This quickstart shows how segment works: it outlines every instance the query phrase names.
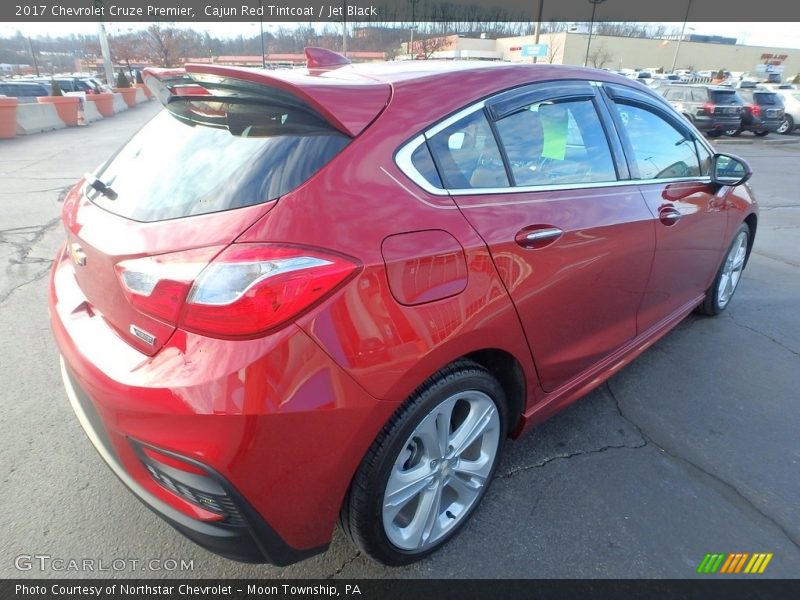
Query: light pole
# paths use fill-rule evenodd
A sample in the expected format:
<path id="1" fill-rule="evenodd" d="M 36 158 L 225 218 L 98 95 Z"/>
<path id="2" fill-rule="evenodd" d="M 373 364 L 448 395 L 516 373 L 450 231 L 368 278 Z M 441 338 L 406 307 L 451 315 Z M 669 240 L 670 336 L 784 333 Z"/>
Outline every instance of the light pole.
<path id="1" fill-rule="evenodd" d="M 27 39 L 33 64 L 37 77 L 41 76 L 39 68 L 33 48 L 32 42 L 30 36 L 27 36 Z"/>
<path id="2" fill-rule="evenodd" d="M 596 9 L 598 4 L 605 2 L 605 0 L 588 0 L 592 5 L 592 15 L 590 24 L 589 35 L 587 45 L 586 55 L 584 63 L 585 68 L 588 64 L 589 54 L 591 41 L 593 30 L 593 26 L 595 19 L 595 15 Z"/>
<path id="3" fill-rule="evenodd" d="M 685 16 L 682 27 L 681 32 L 676 48 L 672 64 L 671 71 L 674 73 L 676 66 L 679 52 L 684 35 L 688 19 L 691 6 L 692 0 L 688 0 L 687 5 Z"/>
<path id="4" fill-rule="evenodd" d="M 542 22 L 543 8 L 544 0 L 539 0 L 537 20 L 535 27 L 534 38 L 535 36 L 534 42 L 537 46 L 540 40 L 541 20 Z M 538 62 L 538 57 L 534 57 L 533 62 L 536 63 Z"/>
<path id="5" fill-rule="evenodd" d="M 411 24 L 410 30 L 409 55 L 410 59 L 413 60 L 414 58 L 413 47 L 413 43 L 414 31 L 416 28 L 416 13 L 415 13 L 417 2 L 418 4 L 419 0 L 408 0 L 408 2 L 411 6 L 412 26 Z"/>
<path id="6" fill-rule="evenodd" d="M 347 50 L 347 37 L 348 33 L 347 20 L 347 12 L 348 8 L 347 1 L 345 0 L 343 4 L 343 18 L 342 49 L 342 53 L 346 58 Z"/>
<path id="7" fill-rule="evenodd" d="M 106 83 L 110 86 L 114 86 L 114 77 L 113 64 L 111 59 L 111 55 L 107 37 L 102 16 L 98 22 L 98 34 L 103 60 Z M 101 9 L 103 8 L 103 0 L 94 0 L 94 6 Z"/>
<path id="8" fill-rule="evenodd" d="M 263 7 L 262 0 L 258 0 L 260 9 L 259 10 L 260 39 L 261 45 L 262 68 L 265 69 L 267 68 L 264 36 L 263 21 L 263 14 L 264 10 Z"/>
<path id="9" fill-rule="evenodd" d="M 411 60 L 414 60 L 414 53 L 413 49 L 414 37 L 414 32 L 416 28 L 416 25 L 412 25 L 410 28 L 410 33 L 409 52 L 409 56 Z"/>

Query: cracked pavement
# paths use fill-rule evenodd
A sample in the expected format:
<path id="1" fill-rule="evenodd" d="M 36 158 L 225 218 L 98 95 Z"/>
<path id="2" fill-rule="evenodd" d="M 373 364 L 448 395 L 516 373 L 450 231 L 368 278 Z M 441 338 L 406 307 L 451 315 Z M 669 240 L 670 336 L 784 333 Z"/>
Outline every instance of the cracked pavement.
<path id="1" fill-rule="evenodd" d="M 509 443 L 493 484 L 469 526 L 443 550 L 410 567 L 388 568 L 369 561 L 336 531 L 329 552 L 288 568 L 239 564 L 211 555 L 183 538 L 134 499 L 101 462 L 71 413 L 62 388 L 46 310 L 47 272 L 63 235 L 58 219 L 63 193 L 84 173 L 101 162 L 158 109 L 153 102 L 87 127 L 0 141 L 0 205 L 0 398 L 5 416 L 0 422 L 0 479 L 6 518 L 0 544 L 0 577 L 77 576 L 73 573 L 16 572 L 12 560 L 19 554 L 44 554 L 65 558 L 174 558 L 194 561 L 193 572 L 121 572 L 118 576 L 273 577 L 520 577 L 695 577 L 695 568 L 706 552 L 774 552 L 766 577 L 796 577 L 800 570 L 800 402 L 800 319 L 796 316 L 800 290 L 800 198 L 800 144 L 726 143 L 720 151 L 742 154 L 754 167 L 753 185 L 763 208 L 756 247 L 730 309 L 718 318 L 690 317 L 610 381 L 523 438 Z"/>

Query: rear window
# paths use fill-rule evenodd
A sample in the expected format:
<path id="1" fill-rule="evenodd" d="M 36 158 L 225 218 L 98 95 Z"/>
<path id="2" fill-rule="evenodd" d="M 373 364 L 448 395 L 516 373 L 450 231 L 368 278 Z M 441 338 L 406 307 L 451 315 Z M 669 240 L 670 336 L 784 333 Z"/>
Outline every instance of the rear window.
<path id="1" fill-rule="evenodd" d="M 761 105 L 778 105 L 782 103 L 778 97 L 775 93 L 758 93 L 753 94 L 756 102 Z"/>
<path id="2" fill-rule="evenodd" d="M 108 211 L 133 220 L 151 222 L 234 209 L 273 200 L 299 186 L 336 156 L 351 140 L 311 112 L 300 108 L 254 102 L 217 101 L 198 99 L 173 102 L 141 130 L 94 175 L 114 192 L 105 195 L 87 186 L 87 197 Z"/>
<path id="3" fill-rule="evenodd" d="M 724 90 L 708 90 L 712 99 L 716 104 L 725 105 L 742 105 L 743 103 L 737 92 Z"/>

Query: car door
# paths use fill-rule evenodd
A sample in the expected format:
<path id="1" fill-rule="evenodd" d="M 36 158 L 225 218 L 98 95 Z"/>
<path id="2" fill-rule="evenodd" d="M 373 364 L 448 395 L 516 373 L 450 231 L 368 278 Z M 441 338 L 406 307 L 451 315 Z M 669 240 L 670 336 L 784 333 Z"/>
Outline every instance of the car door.
<path id="1" fill-rule="evenodd" d="M 640 180 L 639 188 L 649 209 L 656 234 L 656 249 L 650 276 L 638 315 L 638 330 L 642 332 L 678 312 L 684 311 L 701 300 L 705 291 L 710 285 L 721 261 L 727 226 L 724 191 L 711 182 L 708 172 L 712 154 L 708 147 L 684 121 L 667 107 L 647 95 L 619 86 L 604 86 L 610 109 L 621 136 L 632 177 Z"/>
<path id="2" fill-rule="evenodd" d="M 606 111 L 589 82 L 560 82 L 556 84 L 539 84 L 504 93 L 441 124 L 426 136 L 444 183 L 462 212 L 488 245 L 497 269 L 517 309 L 534 357 L 542 388 L 551 392 L 636 337 L 636 312 L 646 285 L 654 250 L 654 234 L 650 214 L 636 186 L 626 185 L 628 174 L 616 134 L 609 136 L 599 112 Z"/>

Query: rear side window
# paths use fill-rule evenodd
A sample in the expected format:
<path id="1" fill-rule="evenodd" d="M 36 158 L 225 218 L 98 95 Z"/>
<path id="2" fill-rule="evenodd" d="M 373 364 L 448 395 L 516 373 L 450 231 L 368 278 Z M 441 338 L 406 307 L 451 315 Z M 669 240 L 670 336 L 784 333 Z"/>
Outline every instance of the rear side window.
<path id="1" fill-rule="evenodd" d="M 547 101 L 531 105 L 496 122 L 497 130 L 508 159 L 516 186 L 525 186 L 616 181 L 616 172 L 602 125 L 591 100 L 577 100 L 558 102 Z"/>
<path id="2" fill-rule="evenodd" d="M 477 110 L 438 133 L 429 140 L 430 148 L 435 158 L 443 182 L 448 189 L 458 189 L 508 187 L 508 179 L 499 149 L 490 126 L 482 110 Z"/>
<path id="3" fill-rule="evenodd" d="M 706 89 L 698 88 L 692 88 L 691 93 L 691 98 L 693 102 L 699 102 L 704 103 L 708 101 L 710 97 L 709 93 Z"/>
<path id="4" fill-rule="evenodd" d="M 336 156 L 351 140 L 310 112 L 294 107 L 230 101 L 183 100 L 172 103 L 141 130 L 106 164 L 95 175 L 118 196 L 115 201 L 87 186 L 89 199 L 104 209 L 130 219 L 149 222 L 209 213 L 252 205 L 275 199 L 299 186 Z"/>
<path id="5" fill-rule="evenodd" d="M 626 137 L 633 152 L 632 158 L 640 179 L 658 179 L 699 176 L 701 172 L 694 139 L 687 139 L 685 135 L 661 116 L 642 107 L 628 104 L 618 103 L 615 105 Z"/>

